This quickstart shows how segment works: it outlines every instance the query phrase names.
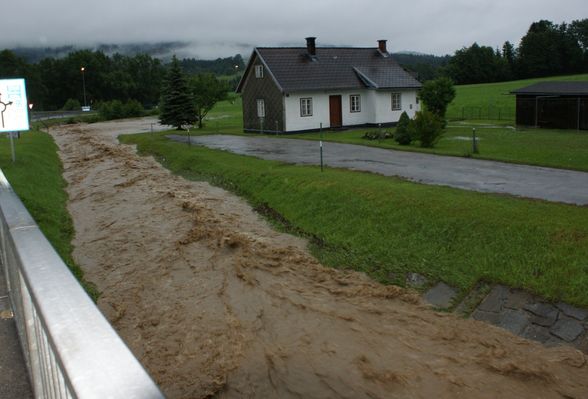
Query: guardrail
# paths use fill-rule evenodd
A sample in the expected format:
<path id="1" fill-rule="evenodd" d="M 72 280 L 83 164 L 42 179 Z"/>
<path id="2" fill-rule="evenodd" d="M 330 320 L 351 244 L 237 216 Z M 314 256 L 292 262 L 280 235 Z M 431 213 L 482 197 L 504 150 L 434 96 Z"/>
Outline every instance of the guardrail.
<path id="1" fill-rule="evenodd" d="M 32 111 L 31 114 L 31 121 L 50 120 L 48 119 L 65 118 L 78 116 L 83 115 L 97 114 L 93 111 L 88 112 L 86 111 Z"/>
<path id="2" fill-rule="evenodd" d="M 92 399 L 118 398 L 157 399 L 165 397 L 135 357 L 100 312 L 47 240 L 9 184 L 4 175 L 0 170 L 0 258 L 7 280 L 10 298 L 22 348 L 36 398 L 69 398 Z"/>

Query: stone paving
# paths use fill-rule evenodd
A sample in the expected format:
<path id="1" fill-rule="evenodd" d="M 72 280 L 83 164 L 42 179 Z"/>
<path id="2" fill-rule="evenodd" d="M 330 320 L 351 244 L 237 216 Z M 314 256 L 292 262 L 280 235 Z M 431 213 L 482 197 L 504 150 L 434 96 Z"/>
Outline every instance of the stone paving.
<path id="1" fill-rule="evenodd" d="M 458 296 L 458 291 L 441 282 L 424 291 L 423 299 L 438 309 L 451 310 L 457 313 L 504 328 L 519 336 L 540 342 L 548 346 L 564 344 L 573 346 L 588 354 L 588 310 L 575 307 L 565 303 L 549 303 L 541 298 L 520 290 L 501 285 L 488 286 L 483 284 L 479 285 L 460 302 L 456 303 Z M 410 272 L 406 277 L 407 285 L 417 289 L 428 286 L 427 279 L 423 276 Z"/>
<path id="2" fill-rule="evenodd" d="M 33 398 L 32 392 L 23 356 L 19 342 L 15 322 L 8 297 L 8 291 L 4 277 L 4 270 L 0 264 L 0 398 L 13 398 L 24 399 Z"/>

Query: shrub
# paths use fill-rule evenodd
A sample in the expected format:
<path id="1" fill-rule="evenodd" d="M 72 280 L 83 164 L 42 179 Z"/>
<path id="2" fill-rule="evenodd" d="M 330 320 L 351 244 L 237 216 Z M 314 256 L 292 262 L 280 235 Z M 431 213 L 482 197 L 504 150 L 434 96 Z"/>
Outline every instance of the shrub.
<path id="1" fill-rule="evenodd" d="M 136 117 L 143 116 L 144 112 L 144 109 L 142 105 L 139 101 L 135 100 L 129 100 L 124 104 L 123 108 L 123 112 L 126 118 L 127 117 Z"/>
<path id="2" fill-rule="evenodd" d="M 114 101 L 109 101 L 101 103 L 98 110 L 100 115 L 106 120 L 117 119 L 124 118 L 123 105 L 121 101 L 117 100 L 112 100 Z"/>
<path id="3" fill-rule="evenodd" d="M 63 111 L 78 111 L 81 109 L 81 105 L 79 101 L 76 99 L 69 98 L 65 103 L 62 108 Z"/>
<path id="4" fill-rule="evenodd" d="M 431 112 L 426 110 L 423 110 L 416 113 L 415 117 L 411 124 L 411 132 L 414 138 L 419 140 L 421 147 L 431 148 L 436 144 L 441 137 L 443 132 L 443 122 L 440 117 Z"/>
<path id="5" fill-rule="evenodd" d="M 394 134 L 394 139 L 398 144 L 403 145 L 409 145 L 412 141 L 413 138 L 410 129 L 411 121 L 407 113 L 403 112 L 401 115 L 397 125 L 396 130 Z"/>
<path id="6" fill-rule="evenodd" d="M 98 108 L 100 116 L 105 120 L 118 119 L 130 117 L 135 117 L 142 116 L 144 112 L 143 106 L 138 101 L 134 100 L 130 100 L 123 104 L 120 100 L 114 100 L 112 101 L 104 102 L 99 104 Z"/>

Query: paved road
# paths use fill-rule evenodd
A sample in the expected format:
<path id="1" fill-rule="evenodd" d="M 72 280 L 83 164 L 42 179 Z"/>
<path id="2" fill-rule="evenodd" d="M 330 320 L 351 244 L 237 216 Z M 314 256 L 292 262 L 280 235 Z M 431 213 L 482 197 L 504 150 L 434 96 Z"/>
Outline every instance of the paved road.
<path id="1" fill-rule="evenodd" d="M 398 176 L 422 183 L 448 186 L 475 191 L 509 194 L 517 196 L 581 205 L 588 205 L 588 173 L 464 158 L 453 157 L 389 150 L 357 145 L 326 142 L 324 146 L 324 163 L 329 166 L 372 172 L 388 176 Z M 245 155 L 297 164 L 319 164 L 319 145 L 318 141 L 221 135 L 191 137 L 192 143 Z M 170 139 L 187 142 L 187 137 L 183 136 L 169 135 Z"/>

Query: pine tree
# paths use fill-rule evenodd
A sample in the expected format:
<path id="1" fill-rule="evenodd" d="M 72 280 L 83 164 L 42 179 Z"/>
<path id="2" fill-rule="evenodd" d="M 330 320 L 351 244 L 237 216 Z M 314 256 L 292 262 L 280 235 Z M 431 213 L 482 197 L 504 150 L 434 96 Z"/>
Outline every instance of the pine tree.
<path id="1" fill-rule="evenodd" d="M 163 84 L 159 119 L 161 124 L 173 126 L 180 131 L 183 125 L 191 125 L 195 123 L 197 119 L 194 110 L 193 102 L 188 84 L 177 58 L 174 56 Z"/>

